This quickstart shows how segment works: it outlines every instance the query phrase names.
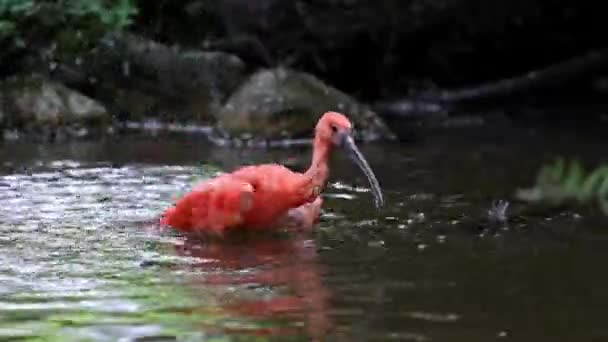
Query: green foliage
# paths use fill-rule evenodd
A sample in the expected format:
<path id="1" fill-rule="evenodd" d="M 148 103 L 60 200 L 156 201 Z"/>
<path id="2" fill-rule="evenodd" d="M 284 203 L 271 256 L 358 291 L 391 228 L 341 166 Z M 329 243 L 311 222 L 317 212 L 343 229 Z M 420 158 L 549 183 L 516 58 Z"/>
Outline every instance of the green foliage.
<path id="1" fill-rule="evenodd" d="M 603 212 L 608 216 L 608 165 L 602 165 L 587 174 L 579 161 L 566 162 L 563 158 L 559 158 L 553 164 L 544 166 L 539 173 L 537 179 L 535 186 L 531 189 L 520 190 L 517 194 L 517 197 L 523 200 L 537 202 L 543 202 L 553 205 L 559 205 L 571 201 L 575 201 L 581 204 L 585 204 L 595 201 L 599 204 Z"/>
<path id="2" fill-rule="evenodd" d="M 20 49 L 31 51 L 41 52 L 48 48 L 57 53 L 67 52 L 72 53 L 80 52 L 88 47 L 103 34 L 123 30 L 132 23 L 132 19 L 138 12 L 132 0 L 0 0 L 0 48 L 0 58 Z"/>
<path id="3" fill-rule="evenodd" d="M 17 26 L 16 18 L 30 16 L 34 8 L 34 0 L 0 0 L 0 39 L 1 39 L 15 33 Z"/>
<path id="4" fill-rule="evenodd" d="M 71 1 L 70 6 L 66 7 L 66 12 L 70 15 L 77 18 L 91 17 L 99 22 L 109 30 L 121 30 L 132 23 L 131 18 L 138 12 L 130 0 L 115 0 L 109 5 L 100 1 L 80 0 L 76 1 Z"/>
<path id="5" fill-rule="evenodd" d="M 50 23 L 62 22 L 67 23 L 94 24 L 101 25 L 110 30 L 119 30 L 124 28 L 132 23 L 132 17 L 137 14 L 137 9 L 131 0 L 67 0 L 61 1 L 39 0 L 0 0 L 0 32 L 3 34 L 12 33 L 7 29 L 16 27 L 21 23 L 29 19 L 37 17 L 43 22 Z M 49 19 L 49 15 L 54 16 Z"/>

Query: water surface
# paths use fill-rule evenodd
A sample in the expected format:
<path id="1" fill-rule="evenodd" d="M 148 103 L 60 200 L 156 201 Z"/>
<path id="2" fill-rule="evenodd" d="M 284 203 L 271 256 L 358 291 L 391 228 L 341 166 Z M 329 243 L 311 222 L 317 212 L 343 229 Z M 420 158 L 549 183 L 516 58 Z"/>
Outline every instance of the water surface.
<path id="1" fill-rule="evenodd" d="M 133 137 L 113 140 L 46 145 L 13 143 L 0 146 L 0 339 L 81 341 L 150 340 L 228 340 L 453 341 L 487 341 L 497 339 L 524 341 L 583 341 L 608 339 L 608 279 L 602 265 L 608 256 L 606 220 L 593 209 L 571 208 L 550 209 L 514 202 L 509 208 L 510 222 L 494 225 L 484 217 L 493 200 L 510 199 L 517 188 L 531 185 L 539 165 L 557 155 L 575 155 L 592 162 L 602 162 L 603 141 L 560 132 L 541 132 L 523 129 L 478 137 L 442 136 L 411 144 L 371 145 L 362 147 L 385 190 L 387 206 L 377 212 L 361 175 L 343 156 L 336 157 L 322 220 L 314 234 L 251 237 L 223 243 L 202 243 L 170 231 L 158 231 L 151 223 L 176 195 L 188 190 L 195 181 L 241 164 L 276 161 L 302 170 L 309 159 L 306 148 L 268 151 L 210 148 L 205 142 L 181 137 Z"/>

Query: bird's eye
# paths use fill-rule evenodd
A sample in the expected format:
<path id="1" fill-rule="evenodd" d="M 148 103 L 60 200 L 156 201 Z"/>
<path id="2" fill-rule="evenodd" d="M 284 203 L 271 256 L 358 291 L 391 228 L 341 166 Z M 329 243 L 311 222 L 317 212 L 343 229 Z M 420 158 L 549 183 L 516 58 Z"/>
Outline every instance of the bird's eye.
<path id="1" fill-rule="evenodd" d="M 330 126 L 333 133 L 336 133 L 338 130 L 338 128 L 334 125 L 332 125 Z"/>

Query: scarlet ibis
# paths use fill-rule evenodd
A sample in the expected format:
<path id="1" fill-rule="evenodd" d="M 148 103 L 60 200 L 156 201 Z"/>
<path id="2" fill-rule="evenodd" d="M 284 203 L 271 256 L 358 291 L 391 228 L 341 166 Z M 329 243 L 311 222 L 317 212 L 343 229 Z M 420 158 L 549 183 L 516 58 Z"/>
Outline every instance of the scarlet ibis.
<path id="1" fill-rule="evenodd" d="M 383 196 L 376 177 L 354 142 L 352 124 L 345 115 L 335 112 L 326 112 L 316 124 L 313 146 L 312 163 L 306 172 L 299 173 L 277 164 L 268 164 L 243 167 L 231 173 L 224 174 L 202 183 L 176 202 L 175 206 L 166 210 L 161 220 L 161 224 L 171 226 L 182 231 L 194 233 L 212 233 L 219 234 L 236 229 L 247 230 L 259 230 L 291 225 L 309 227 L 318 220 L 322 200 L 319 194 L 324 190 L 329 174 L 329 159 L 334 147 L 341 147 L 345 149 L 369 181 L 376 206 L 380 207 L 383 203 Z"/>

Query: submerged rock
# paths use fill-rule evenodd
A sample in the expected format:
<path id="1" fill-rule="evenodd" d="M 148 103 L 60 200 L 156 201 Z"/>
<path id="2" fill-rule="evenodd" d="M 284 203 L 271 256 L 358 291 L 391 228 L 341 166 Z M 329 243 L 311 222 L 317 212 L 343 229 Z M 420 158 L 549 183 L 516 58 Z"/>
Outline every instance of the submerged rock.
<path id="1" fill-rule="evenodd" d="M 294 138 L 310 136 L 317 121 L 324 112 L 332 110 L 342 112 L 348 115 L 354 123 L 358 139 L 366 140 L 375 140 L 383 138 L 393 139 L 393 134 L 379 117 L 366 105 L 362 104 L 352 97 L 326 84 L 312 75 L 305 73 L 283 68 L 267 69 L 256 72 L 233 93 L 216 116 L 220 128 L 231 136 L 250 135 L 260 138 Z"/>
<path id="2" fill-rule="evenodd" d="M 62 128 L 68 128 L 68 132 L 72 132 L 76 135 L 84 135 L 82 129 L 89 127 L 100 128 L 104 122 L 109 124 L 110 116 L 104 106 L 94 100 L 60 84 L 37 76 L 14 78 L 0 83 L 0 125 L 7 129 L 22 128 L 27 130 L 36 129 L 42 129 L 46 131 Z"/>

